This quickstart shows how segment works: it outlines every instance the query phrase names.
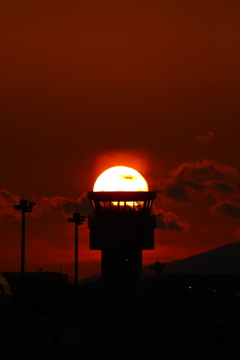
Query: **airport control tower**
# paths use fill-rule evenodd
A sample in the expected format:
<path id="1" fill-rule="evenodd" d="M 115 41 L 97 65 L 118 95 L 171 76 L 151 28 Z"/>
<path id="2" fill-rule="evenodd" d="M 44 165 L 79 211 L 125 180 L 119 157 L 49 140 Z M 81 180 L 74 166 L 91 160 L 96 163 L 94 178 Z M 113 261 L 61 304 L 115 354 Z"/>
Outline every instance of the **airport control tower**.
<path id="1" fill-rule="evenodd" d="M 154 230 L 156 223 L 156 219 L 151 213 L 151 205 L 157 194 L 151 191 L 94 191 L 88 193 L 88 198 L 91 200 L 94 213 L 93 217 L 89 217 L 88 226 L 90 230 L 90 249 L 95 250 L 101 250 L 102 254 L 102 269 L 101 273 L 102 279 L 102 300 L 106 316 L 110 318 L 122 318 L 137 319 L 141 317 L 142 307 L 142 292 L 141 288 L 142 278 L 142 250 L 154 248 Z"/>

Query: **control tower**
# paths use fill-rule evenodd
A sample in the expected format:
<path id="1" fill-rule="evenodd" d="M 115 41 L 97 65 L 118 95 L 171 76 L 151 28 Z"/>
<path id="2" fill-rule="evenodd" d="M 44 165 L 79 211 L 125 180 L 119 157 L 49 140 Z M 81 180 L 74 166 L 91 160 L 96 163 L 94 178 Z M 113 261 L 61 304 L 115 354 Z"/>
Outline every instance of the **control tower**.
<path id="1" fill-rule="evenodd" d="M 151 214 L 151 209 L 152 203 L 156 196 L 156 192 L 148 191 L 100 191 L 98 192 L 88 192 L 88 197 L 91 201 L 94 213 L 93 217 L 89 217 L 88 224 L 90 231 L 90 249 L 95 250 L 101 250 L 102 256 L 101 268 L 102 294 L 103 309 L 107 318 L 118 319 L 137 319 L 141 317 L 142 309 L 142 291 L 141 287 L 142 279 L 142 250 L 148 249 L 154 249 L 154 229 L 156 226 L 156 221 L 155 216 Z"/>

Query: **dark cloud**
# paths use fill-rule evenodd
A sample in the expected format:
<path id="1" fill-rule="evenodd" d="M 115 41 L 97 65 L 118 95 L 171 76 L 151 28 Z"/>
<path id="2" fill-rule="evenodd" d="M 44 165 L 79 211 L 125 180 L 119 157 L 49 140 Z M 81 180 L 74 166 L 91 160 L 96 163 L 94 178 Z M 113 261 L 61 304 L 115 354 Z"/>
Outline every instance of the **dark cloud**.
<path id="1" fill-rule="evenodd" d="M 180 217 L 178 217 L 175 213 L 171 212 L 166 212 L 161 209 L 157 209 L 153 204 L 153 211 L 156 216 L 156 226 L 158 229 L 165 230 L 180 232 L 184 231 L 188 228 L 187 224 L 181 221 Z"/>
<path id="2" fill-rule="evenodd" d="M 240 236 L 240 229 L 237 229 L 233 234 L 233 235 L 235 238 L 239 238 Z"/>
<path id="3" fill-rule="evenodd" d="M 184 181 L 169 182 L 166 187 L 165 191 L 168 197 L 180 200 L 186 202 L 190 201 L 191 197 L 189 192 L 189 188 L 195 190 L 199 191 L 204 189 L 205 185 L 195 182 L 191 180 L 182 180 Z"/>
<path id="4" fill-rule="evenodd" d="M 213 183 L 212 181 L 213 188 L 214 186 L 216 190 L 220 192 L 224 192 L 229 193 L 235 190 L 236 189 L 236 185 L 235 188 L 231 183 L 223 182 L 214 181 Z"/>
<path id="5" fill-rule="evenodd" d="M 175 220 L 173 220 L 169 222 L 168 225 L 168 229 L 172 231 L 175 231 L 180 232 L 184 230 L 185 228 L 184 226 Z"/>
<path id="6" fill-rule="evenodd" d="M 240 219 L 240 204 L 238 203 L 232 203 L 228 201 L 223 201 L 215 205 L 210 208 L 210 212 L 215 216 L 225 216 L 230 217 L 236 219 Z"/>
<path id="7" fill-rule="evenodd" d="M 64 216 L 65 217 L 75 212 L 79 212 L 84 215 L 92 215 L 92 210 L 90 202 L 87 197 L 87 193 L 83 193 L 77 200 L 70 199 L 63 197 L 58 196 L 51 198 L 41 197 L 35 196 L 34 199 L 36 203 L 35 211 L 34 212 L 35 216 L 41 216 L 48 215 L 58 217 Z"/>
<path id="8" fill-rule="evenodd" d="M 209 131 L 204 135 L 197 136 L 197 141 L 202 142 L 211 142 L 214 138 L 215 137 L 213 132 L 211 131 Z"/>
<path id="9" fill-rule="evenodd" d="M 19 200 L 18 196 L 12 194 L 6 190 L 2 190 L 4 189 L 0 190 L 0 199 L 5 201 L 5 202 L 10 204 L 13 205 Z M 0 205 L 1 207 L 1 203 Z"/>
<path id="10" fill-rule="evenodd" d="M 184 184 L 179 182 L 175 182 L 177 183 L 171 183 L 166 186 L 165 192 L 168 197 L 186 202 L 187 202 L 190 200 L 186 189 L 185 188 Z"/>
<path id="11" fill-rule="evenodd" d="M 162 194 L 165 194 L 168 198 L 182 201 L 187 203 L 192 202 L 215 201 L 226 200 L 226 194 L 231 194 L 231 200 L 236 200 L 239 195 L 239 175 L 237 169 L 233 167 L 221 165 L 214 161 L 204 160 L 202 162 L 186 163 L 181 165 L 172 171 L 170 173 L 168 178 L 159 182 L 159 187 L 157 191 Z"/>
<path id="12" fill-rule="evenodd" d="M 55 196 L 57 197 L 50 198 L 34 195 L 27 201 L 33 201 L 37 204 L 33 207 L 33 211 L 30 215 L 34 217 L 52 216 L 53 217 L 65 217 L 77 211 L 86 216 L 92 214 L 92 209 L 91 204 L 87 197 L 87 193 L 83 193 L 77 200 L 69 199 L 65 197 Z M 20 211 L 16 211 L 14 208 L 14 205 L 19 203 L 19 196 L 12 194 L 6 190 L 0 190 L 0 221 L 11 221 L 15 219 L 20 219 Z"/>
<path id="13" fill-rule="evenodd" d="M 136 176 L 128 175 L 121 175 L 120 178 L 124 180 L 135 180 L 138 178 Z"/>
<path id="14" fill-rule="evenodd" d="M 223 181 L 232 180 L 239 181 L 239 175 L 237 169 L 233 167 L 219 164 L 217 162 L 204 159 L 206 160 L 201 161 L 203 162 L 197 161 L 193 163 L 186 163 L 181 165 L 177 168 L 170 172 L 170 178 L 175 179 L 179 179 L 184 180 L 185 179 L 201 182 L 212 180 L 219 180 Z"/>
<path id="15" fill-rule="evenodd" d="M 11 221 L 18 217 L 18 213 L 14 208 L 13 206 L 17 203 L 19 202 L 19 197 L 15 195 L 12 194 L 6 190 L 2 190 L 4 189 L 0 190 L 0 221 Z"/>

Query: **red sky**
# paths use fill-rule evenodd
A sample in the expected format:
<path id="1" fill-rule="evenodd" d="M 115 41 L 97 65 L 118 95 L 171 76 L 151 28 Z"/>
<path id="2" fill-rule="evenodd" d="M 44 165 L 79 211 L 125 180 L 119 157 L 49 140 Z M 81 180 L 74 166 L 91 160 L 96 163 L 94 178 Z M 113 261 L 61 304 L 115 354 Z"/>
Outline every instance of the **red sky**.
<path id="1" fill-rule="evenodd" d="M 220 1 L 99 0 L 55 0 L 28 1 L 9 0 L 0 3 L 0 117 L 1 121 L 0 242 L 0 271 L 20 270 L 20 216 L 12 207 L 23 196 L 37 203 L 32 214 L 27 214 L 26 270 L 40 268 L 73 274 L 73 226 L 66 220 L 78 206 L 81 213 L 89 214 L 91 210 L 84 194 L 92 189 L 96 177 L 108 167 L 118 165 L 134 166 L 148 181 L 150 189 L 158 192 L 154 211 L 162 214 L 156 233 L 155 250 L 144 252 L 143 263 L 181 258 L 235 241 L 240 239 L 239 115 L 240 55 L 240 4 L 238 0 Z M 88 250 L 88 231 L 86 224 L 80 227 L 80 277 L 99 271 L 100 252 Z"/>

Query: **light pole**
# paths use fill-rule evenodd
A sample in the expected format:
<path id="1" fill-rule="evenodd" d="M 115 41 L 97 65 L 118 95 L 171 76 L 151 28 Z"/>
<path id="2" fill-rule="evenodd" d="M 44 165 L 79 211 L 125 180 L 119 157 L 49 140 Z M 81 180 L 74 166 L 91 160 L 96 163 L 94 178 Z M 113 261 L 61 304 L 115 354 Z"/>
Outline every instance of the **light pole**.
<path id="1" fill-rule="evenodd" d="M 25 199 L 20 199 L 20 201 L 19 205 L 14 205 L 14 209 L 17 210 L 21 210 L 22 212 L 22 217 L 21 236 L 21 282 L 22 306 L 22 312 L 24 312 L 24 283 L 25 263 L 25 213 L 29 213 L 32 212 L 32 209 L 34 205 L 36 205 L 37 204 L 33 202 L 29 202 Z"/>
<path id="2" fill-rule="evenodd" d="M 76 212 L 74 214 L 73 212 L 73 217 L 68 219 L 69 222 L 74 222 L 75 224 L 75 254 L 74 259 L 75 257 L 74 266 L 74 284 L 76 289 L 77 289 L 78 283 L 78 226 L 82 224 L 85 220 L 86 216 L 80 216 L 80 213 Z"/>
<path id="3" fill-rule="evenodd" d="M 34 205 L 36 205 L 37 204 L 33 202 L 29 202 L 25 199 L 20 199 L 20 201 L 19 205 L 14 205 L 14 209 L 23 211 L 22 212 L 22 217 L 21 236 L 21 273 L 22 277 L 25 271 L 25 213 L 29 213 L 32 212 L 32 209 Z"/>

